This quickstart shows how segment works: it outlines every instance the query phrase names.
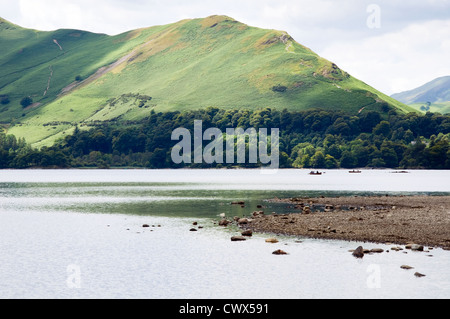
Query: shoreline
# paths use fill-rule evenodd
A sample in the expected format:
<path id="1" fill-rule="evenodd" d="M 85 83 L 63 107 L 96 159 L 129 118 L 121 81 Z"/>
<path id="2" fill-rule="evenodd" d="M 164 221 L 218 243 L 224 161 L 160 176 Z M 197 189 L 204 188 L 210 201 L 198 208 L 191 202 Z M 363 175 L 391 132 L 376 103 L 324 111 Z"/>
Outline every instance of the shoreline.
<path id="1" fill-rule="evenodd" d="M 284 203 L 299 211 L 297 213 L 283 214 L 255 212 L 249 223 L 241 228 L 255 232 L 323 239 L 353 241 L 401 245 L 416 244 L 450 250 L 450 196 L 402 196 L 360 196 L 325 198 L 305 198 L 271 199 L 266 201 L 270 203 Z"/>

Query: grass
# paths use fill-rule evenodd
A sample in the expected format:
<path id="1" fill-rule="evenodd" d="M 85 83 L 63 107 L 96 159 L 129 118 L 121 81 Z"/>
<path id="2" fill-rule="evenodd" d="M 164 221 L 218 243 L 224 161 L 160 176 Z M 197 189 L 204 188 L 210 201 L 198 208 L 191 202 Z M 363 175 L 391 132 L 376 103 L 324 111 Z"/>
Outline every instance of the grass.
<path id="1" fill-rule="evenodd" d="M 450 101 L 446 102 L 436 103 L 434 103 L 430 105 L 430 109 L 428 111 L 430 112 L 437 113 L 446 114 L 450 113 Z M 414 103 L 416 104 L 411 104 L 410 107 L 414 108 L 414 109 L 423 113 L 424 113 L 428 112 L 421 109 L 422 106 L 426 106 L 428 105 L 425 103 Z"/>
<path id="2" fill-rule="evenodd" d="M 11 96 L 11 104 L 0 107 L 0 116 L 14 125 L 8 132 L 25 138 L 35 145 L 50 145 L 70 128 L 66 123 L 85 123 L 115 119 L 122 120 L 134 120 L 147 116 L 152 109 L 156 111 L 190 110 L 212 106 L 229 109 L 243 108 L 254 109 L 269 107 L 278 109 L 301 110 L 311 108 L 340 109 L 356 115 L 364 107 L 380 111 L 383 101 L 404 112 L 415 110 L 383 94 L 338 69 L 335 65 L 294 41 L 284 32 L 250 27 L 224 16 L 214 16 L 204 19 L 184 20 L 177 23 L 132 31 L 115 37 L 72 30 L 60 30 L 53 32 L 40 32 L 18 28 L 14 30 L 0 31 L 0 49 L 4 43 L 10 43 L 11 47 L 0 59 L 0 65 L 7 65 L 7 72 L 0 75 L 0 94 Z M 147 95 L 154 99 L 145 107 L 139 107 L 132 101 L 117 103 L 112 108 L 107 101 L 129 93 Z M 32 96 L 34 101 L 43 105 L 24 111 L 17 103 L 24 96 Z M 86 80 L 67 95 L 59 96 L 61 90 L 73 82 L 77 74 Z M 99 77 L 90 77 L 100 68 L 120 60 Z M 51 73 L 50 66 L 54 72 L 51 81 L 51 87 L 46 96 L 42 96 Z M 277 86 L 287 87 L 286 92 L 276 92 L 272 89 Z M 65 122 L 49 130 L 48 123 Z M 54 42 L 53 38 L 65 49 L 63 53 Z M 19 54 L 21 46 L 27 48 Z"/>

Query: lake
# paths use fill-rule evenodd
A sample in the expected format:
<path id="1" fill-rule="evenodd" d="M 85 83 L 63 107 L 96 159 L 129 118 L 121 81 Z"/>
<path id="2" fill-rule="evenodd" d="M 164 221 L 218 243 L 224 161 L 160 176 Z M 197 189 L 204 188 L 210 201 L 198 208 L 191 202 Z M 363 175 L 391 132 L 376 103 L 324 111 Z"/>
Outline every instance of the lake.
<path id="1" fill-rule="evenodd" d="M 450 171 L 410 171 L 407 175 L 388 170 L 368 170 L 356 175 L 344 170 L 330 170 L 319 176 L 310 176 L 306 170 L 280 170 L 274 174 L 264 174 L 259 170 L 28 170 L 24 171 L 2 170 L 0 177 L 0 298 L 101 298 L 196 299 L 292 299 L 309 298 L 450 298 L 450 252 L 435 248 L 428 253 L 410 252 L 394 252 L 372 255 L 358 261 L 347 251 L 362 245 L 366 248 L 391 248 L 385 245 L 279 236 L 279 244 L 266 244 L 267 234 L 258 234 L 246 242 L 231 243 L 230 237 L 239 234 L 239 229 L 222 229 L 215 224 L 223 213 L 228 217 L 249 215 L 262 204 L 266 213 L 280 213 L 291 212 L 287 205 L 264 202 L 275 197 L 368 195 L 373 194 L 417 194 L 450 195 Z M 273 256 L 272 252 L 280 248 L 288 252 L 288 256 Z M 234 201 L 246 201 L 245 208 L 229 204 Z M 204 227 L 196 232 L 190 231 L 194 222 Z M 412 265 L 414 270 L 401 270 L 400 265 Z M 416 271 L 427 275 L 422 278 L 413 277 Z"/>

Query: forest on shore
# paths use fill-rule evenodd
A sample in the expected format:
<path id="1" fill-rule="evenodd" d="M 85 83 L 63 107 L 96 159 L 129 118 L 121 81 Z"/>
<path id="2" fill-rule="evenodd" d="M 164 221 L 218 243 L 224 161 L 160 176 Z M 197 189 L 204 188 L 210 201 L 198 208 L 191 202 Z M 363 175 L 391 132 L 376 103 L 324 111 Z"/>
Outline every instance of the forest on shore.
<path id="1" fill-rule="evenodd" d="M 194 120 L 203 120 L 203 128 L 217 128 L 225 132 L 227 128 L 268 128 L 278 128 L 280 132 L 280 168 L 332 169 L 339 168 L 351 169 L 359 168 L 445 169 L 450 169 L 450 116 L 437 113 L 416 114 L 418 113 L 400 114 L 393 110 L 386 114 L 366 110 L 357 115 L 351 115 L 342 111 L 333 111 L 317 109 L 295 112 L 284 110 L 280 111 L 268 108 L 259 110 L 227 110 L 212 107 L 194 111 L 157 113 L 153 111 L 145 119 L 134 122 L 121 122 L 117 121 L 84 123 L 76 126 L 73 132 L 50 147 L 34 148 L 27 144 L 25 139 L 19 139 L 0 131 L 0 168 L 22 169 L 29 168 L 113 168 L 130 167 L 155 169 L 170 168 L 230 168 L 237 167 L 256 168 L 262 164 L 175 164 L 171 158 L 172 148 L 178 143 L 170 138 L 176 128 L 185 128 L 194 131 Z"/>

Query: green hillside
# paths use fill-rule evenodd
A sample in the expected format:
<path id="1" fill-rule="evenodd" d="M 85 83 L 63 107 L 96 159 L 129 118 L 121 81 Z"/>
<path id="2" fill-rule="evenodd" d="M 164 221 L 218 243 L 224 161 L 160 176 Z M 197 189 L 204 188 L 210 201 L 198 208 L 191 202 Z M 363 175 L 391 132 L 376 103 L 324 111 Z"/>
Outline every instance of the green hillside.
<path id="1" fill-rule="evenodd" d="M 450 114 L 450 101 L 446 102 L 436 103 L 416 103 L 410 104 L 411 107 L 423 113 L 429 112 L 445 114 Z"/>
<path id="2" fill-rule="evenodd" d="M 77 124 L 84 128 L 100 123 L 140 120 L 151 112 L 199 109 L 211 106 L 229 109 L 243 108 L 258 109 L 267 107 L 299 111 L 312 108 L 342 110 L 354 115 L 372 110 L 386 112 L 392 107 L 406 113 L 413 109 L 375 90 L 295 41 L 286 32 L 250 27 L 225 16 L 212 16 L 204 19 L 185 20 L 172 24 L 131 31 L 117 36 L 110 36 L 75 30 L 60 30 L 52 32 L 42 32 L 24 29 L 2 20 L 0 27 L 0 97 L 8 103 L 0 105 L 0 122 L 9 127 L 9 132 L 37 146 L 50 144 L 72 131 Z M 27 96 L 32 98 L 33 104 L 24 108 L 19 102 Z"/>

